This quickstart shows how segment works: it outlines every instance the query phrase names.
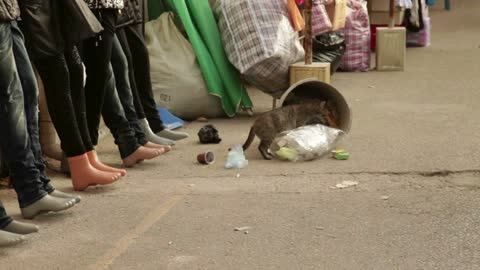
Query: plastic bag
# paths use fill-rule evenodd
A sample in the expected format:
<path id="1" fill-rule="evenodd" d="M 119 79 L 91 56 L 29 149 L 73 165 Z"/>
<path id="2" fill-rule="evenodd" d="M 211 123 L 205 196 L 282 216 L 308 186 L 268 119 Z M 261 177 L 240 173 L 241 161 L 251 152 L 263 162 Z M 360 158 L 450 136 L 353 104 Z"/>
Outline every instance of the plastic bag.
<path id="1" fill-rule="evenodd" d="M 331 63 L 331 74 L 334 74 L 338 68 L 345 52 L 345 40 L 342 34 L 335 32 L 328 33 L 317 36 L 313 39 L 313 61 L 318 62 Z"/>
<path id="2" fill-rule="evenodd" d="M 332 23 L 330 19 L 326 10 L 325 5 L 318 1 L 314 1 L 313 3 L 312 12 L 312 35 L 316 36 L 321 34 L 326 33 L 332 30 Z"/>
<path id="3" fill-rule="evenodd" d="M 280 133 L 275 139 L 270 148 L 275 157 L 283 160 L 287 160 L 295 162 L 312 160 L 320 157 L 330 152 L 336 145 L 344 135 L 343 131 L 318 124 L 319 125 L 314 125 L 304 126 L 293 130 Z"/>
<path id="4" fill-rule="evenodd" d="M 208 92 L 202 73 L 199 67 L 195 53 L 191 45 L 178 29 L 173 20 L 173 13 L 163 13 L 158 19 L 148 22 L 145 26 L 146 44 L 149 52 L 150 60 L 150 67 L 152 86 L 156 102 L 161 107 L 169 109 L 172 113 L 185 120 L 192 120 L 202 116 L 209 118 L 221 117 L 225 115 L 219 98 L 212 95 Z"/>
<path id="5" fill-rule="evenodd" d="M 348 10 L 347 19 L 344 31 L 346 46 L 346 50 L 344 56 L 340 65 L 340 69 L 347 71 L 358 71 L 365 72 L 370 70 L 371 46 L 370 48 L 371 37 L 371 33 L 369 17 L 367 9 L 367 2 L 363 0 L 359 0 L 355 1 L 351 1 Z"/>
<path id="6" fill-rule="evenodd" d="M 229 152 L 227 157 L 227 161 L 225 165 L 225 168 L 229 169 L 233 168 L 240 169 L 244 168 L 248 166 L 248 160 L 246 160 L 242 146 L 243 145 L 235 145 Z"/>

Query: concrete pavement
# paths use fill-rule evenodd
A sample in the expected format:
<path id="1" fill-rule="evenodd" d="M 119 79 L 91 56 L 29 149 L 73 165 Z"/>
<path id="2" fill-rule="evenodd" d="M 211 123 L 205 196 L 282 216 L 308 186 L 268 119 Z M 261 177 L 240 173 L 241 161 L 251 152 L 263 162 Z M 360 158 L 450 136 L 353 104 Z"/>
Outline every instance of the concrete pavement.
<path id="1" fill-rule="evenodd" d="M 195 134 L 204 123 L 190 123 L 185 128 L 192 136 L 165 156 L 128 170 L 129 174 L 114 186 L 92 188 L 82 194 L 83 202 L 65 213 L 43 216 L 34 221 L 41 226 L 41 232 L 32 236 L 28 242 L 14 248 L 0 249 L 0 269 L 159 269 L 163 270 L 218 269 L 222 270 L 259 269 L 480 269 L 480 211 L 480 154 L 477 148 L 480 141 L 480 48 L 480 2 L 466 0 L 455 0 L 452 12 L 436 9 L 432 11 L 433 37 L 431 48 L 408 49 L 407 71 L 391 73 L 337 73 L 331 82 L 346 96 L 354 112 L 352 131 L 343 145 L 353 154 L 350 161 L 321 160 L 296 164 L 262 160 L 255 145 L 246 153 L 251 165 L 243 170 L 227 170 L 223 168 L 228 147 L 245 141 L 252 119 L 246 116 L 209 122 L 218 127 L 223 140 L 220 145 L 199 145 Z M 112 165 L 120 165 L 119 154 L 109 136 L 98 150 L 102 159 Z M 18 218 L 19 213 L 13 190 L 1 190 L 0 197 L 11 214 Z M 205 150 L 213 150 L 217 155 L 217 163 L 211 166 L 196 165 L 195 155 Z M 268 110 L 272 100 L 260 93 L 252 92 L 257 112 Z M 64 191 L 71 191 L 69 180 L 63 176 L 52 173 L 55 186 Z M 329 187 L 346 180 L 359 182 L 358 186 L 340 190 Z M 249 226 L 248 233 L 233 231 L 237 227 Z"/>

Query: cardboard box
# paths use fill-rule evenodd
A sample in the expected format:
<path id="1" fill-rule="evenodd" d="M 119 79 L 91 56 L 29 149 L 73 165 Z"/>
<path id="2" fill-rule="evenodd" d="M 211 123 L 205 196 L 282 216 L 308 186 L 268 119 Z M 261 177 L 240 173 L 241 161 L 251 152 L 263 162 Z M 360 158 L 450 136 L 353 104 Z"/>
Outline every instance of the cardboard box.
<path id="1" fill-rule="evenodd" d="M 390 2 L 387 0 L 368 0 L 368 6 L 369 10 L 376 11 L 387 11 L 388 13 L 390 6 Z"/>
<path id="2" fill-rule="evenodd" d="M 389 11 L 377 11 L 369 10 L 369 12 L 370 24 L 375 25 L 388 25 L 390 20 L 389 15 Z M 394 16 L 396 25 L 402 25 L 405 12 L 403 8 L 397 8 Z"/>

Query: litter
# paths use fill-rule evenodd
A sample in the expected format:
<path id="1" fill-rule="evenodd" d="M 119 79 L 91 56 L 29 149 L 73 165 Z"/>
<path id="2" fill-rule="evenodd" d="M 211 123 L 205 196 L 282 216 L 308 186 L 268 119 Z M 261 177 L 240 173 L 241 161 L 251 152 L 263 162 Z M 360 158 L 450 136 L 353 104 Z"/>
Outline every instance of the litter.
<path id="1" fill-rule="evenodd" d="M 251 228 L 253 227 L 247 226 L 243 227 L 237 227 L 233 230 L 236 231 L 247 231 L 247 233 L 249 229 L 253 229 Z"/>
<path id="2" fill-rule="evenodd" d="M 198 135 L 199 139 L 202 144 L 218 144 L 223 140 L 219 137 L 219 133 L 217 129 L 212 125 L 206 125 L 200 129 L 197 135 Z"/>
<path id="3" fill-rule="evenodd" d="M 246 160 L 243 150 L 242 146 L 240 145 L 235 145 L 229 152 L 228 154 L 227 161 L 225 165 L 225 168 L 229 169 L 233 168 L 240 169 L 244 168 L 248 166 L 248 160 Z"/>
<path id="4" fill-rule="evenodd" d="M 329 152 L 339 141 L 343 137 L 344 133 L 343 131 L 319 124 L 315 125 L 310 125 L 297 128 L 293 130 L 280 133 L 269 148 L 275 153 L 275 156 L 283 160 L 295 161 L 306 161 L 318 158 Z"/>
<path id="5" fill-rule="evenodd" d="M 359 183 L 355 181 L 343 181 L 343 182 L 330 187 L 332 189 L 342 189 L 354 186 L 358 186 Z"/>
<path id="6" fill-rule="evenodd" d="M 380 199 L 384 200 L 388 200 L 389 198 L 389 196 L 381 196 Z"/>

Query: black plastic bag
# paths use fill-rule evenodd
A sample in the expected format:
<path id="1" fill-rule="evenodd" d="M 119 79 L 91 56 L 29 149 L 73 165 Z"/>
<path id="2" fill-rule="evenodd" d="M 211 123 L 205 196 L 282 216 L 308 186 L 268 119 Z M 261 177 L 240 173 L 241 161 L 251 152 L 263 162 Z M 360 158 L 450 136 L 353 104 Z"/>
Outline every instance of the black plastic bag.
<path id="1" fill-rule="evenodd" d="M 331 64 L 331 74 L 335 73 L 339 67 L 346 48 L 344 36 L 340 33 L 334 32 L 330 32 L 317 36 L 313 38 L 313 62 L 323 62 Z"/>

